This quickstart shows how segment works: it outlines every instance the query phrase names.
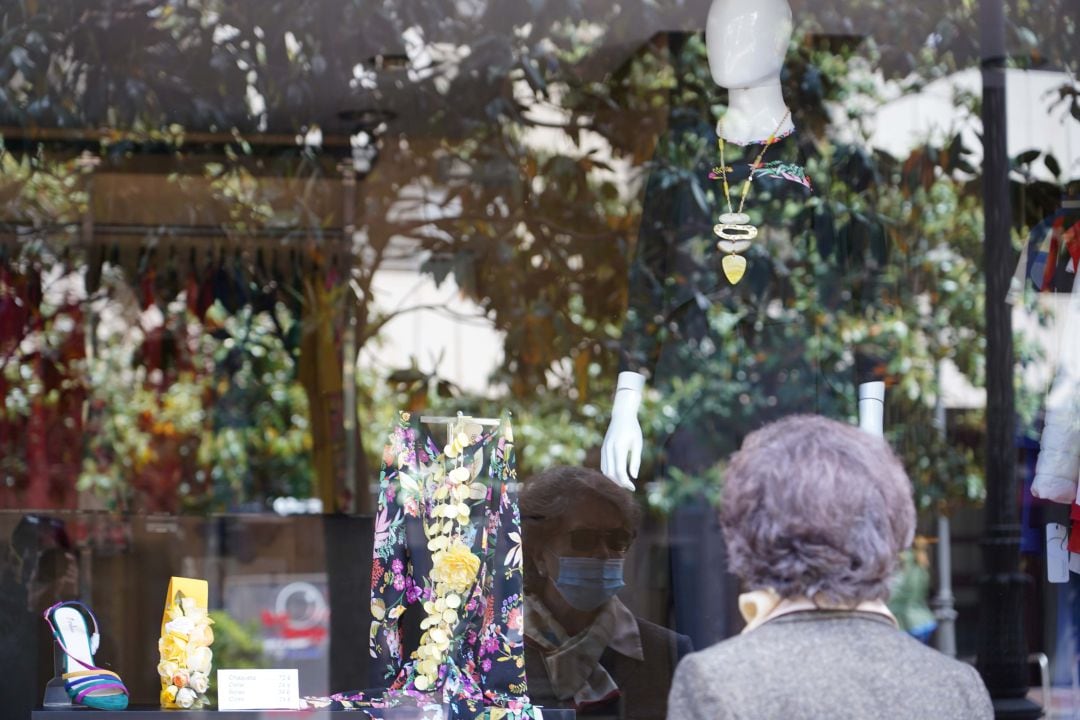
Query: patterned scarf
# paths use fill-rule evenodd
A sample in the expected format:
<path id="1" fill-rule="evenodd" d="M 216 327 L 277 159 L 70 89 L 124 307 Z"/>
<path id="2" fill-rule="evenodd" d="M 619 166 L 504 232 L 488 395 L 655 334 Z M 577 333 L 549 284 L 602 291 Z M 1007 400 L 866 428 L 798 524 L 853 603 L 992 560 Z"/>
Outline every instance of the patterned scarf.
<path id="1" fill-rule="evenodd" d="M 609 647 L 624 655 L 639 660 L 644 660 L 637 620 L 626 606 L 616 597 L 605 603 L 592 625 L 571 638 L 538 597 L 529 594 L 525 602 L 525 634 L 530 641 L 540 648 L 553 692 L 561 701 L 572 697 L 577 709 L 594 704 L 607 702 L 619 695 L 619 689 L 607 671 L 600 663 L 601 654 Z"/>
<path id="2" fill-rule="evenodd" d="M 747 624 L 741 633 L 750 632 L 769 621 L 785 615 L 800 612 L 828 610 L 842 610 L 880 615 L 890 620 L 894 626 L 899 627 L 899 623 L 885 603 L 879 600 L 864 601 L 854 605 L 839 605 L 802 598 L 783 599 L 771 589 L 764 589 L 741 594 L 738 600 L 740 613 Z"/>

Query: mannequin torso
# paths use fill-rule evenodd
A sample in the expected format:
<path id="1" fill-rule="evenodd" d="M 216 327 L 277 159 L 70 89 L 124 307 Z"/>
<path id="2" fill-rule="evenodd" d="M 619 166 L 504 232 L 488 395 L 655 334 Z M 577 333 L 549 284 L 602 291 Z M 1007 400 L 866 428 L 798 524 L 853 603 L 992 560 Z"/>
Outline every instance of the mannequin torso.
<path id="1" fill-rule="evenodd" d="M 762 141 L 775 131 L 778 137 L 790 135 L 795 128 L 781 91 L 780 76 L 792 28 L 791 10 L 786 0 L 759 0 L 752 4 L 731 0 L 713 0 L 706 24 L 706 41 L 710 70 L 715 83 L 729 89 L 729 110 L 719 128 L 726 139 L 740 146 Z M 619 375 L 612 417 L 603 445 L 601 466 L 604 473 L 623 486 L 633 488 L 631 477 L 636 477 L 640 464 L 642 435 L 637 415 L 646 376 L 624 358 L 624 370 Z M 635 310 L 631 308 L 627 324 L 633 323 Z M 697 233 L 693 221 L 683 227 Z M 709 148 L 716 146 L 714 136 L 709 139 Z M 647 218 L 643 218 L 643 236 L 646 231 Z M 707 224 L 716 219 L 706 217 L 702 220 Z M 688 288 L 692 294 L 702 289 Z M 675 244 L 685 249 L 687 243 Z M 702 236 L 711 237 L 707 229 Z"/>
<path id="2" fill-rule="evenodd" d="M 720 258 L 711 231 L 718 214 L 727 210 L 719 187 L 714 187 L 710 204 L 703 201 L 700 193 L 647 187 L 637 259 L 631 278 L 631 304 L 624 329 L 622 370 L 618 379 L 611 420 L 602 448 L 601 470 L 614 481 L 630 489 L 639 471 L 643 439 L 637 415 L 647 377 L 663 386 L 662 376 L 683 377 L 698 370 L 689 364 L 702 362 L 726 340 L 712 337 L 717 313 L 728 312 L 726 338 L 742 336 L 750 355 L 765 356 L 774 351 L 799 366 L 799 347 L 791 344 L 790 333 L 773 333 L 771 342 L 763 328 L 800 320 L 792 307 L 785 307 L 790 268 L 785 266 L 782 245 L 817 238 L 820 243 L 835 244 L 831 219 L 807 212 L 791 218 L 792 199 L 809 196 L 809 181 L 800 187 L 802 160 L 790 115 L 781 91 L 780 76 L 792 29 L 791 12 L 786 0 L 713 0 L 705 31 L 709 65 L 714 82 L 728 89 L 728 109 L 717 126 L 731 150 L 727 159 L 733 206 L 738 204 L 739 187 L 764 140 L 775 132 L 781 140 L 767 150 L 762 167 L 755 170 L 746 209 L 751 224 L 763 231 L 747 253 L 746 278 L 733 287 L 716 273 Z M 698 158 L 680 157 L 683 171 L 697 166 L 696 173 L 709 172 L 702 164 L 719 162 L 714 149 L 718 135 L 699 129 L 672 128 L 672 137 L 695 134 L 704 141 Z M 815 404 L 771 405 L 775 412 L 829 412 L 819 396 Z M 816 383 L 830 394 L 847 393 L 853 405 L 858 395 L 849 383 Z M 713 451 L 688 463 L 693 467 L 716 461 L 724 443 L 708 442 Z M 841 283 L 824 283 L 823 304 L 839 302 Z M 763 379 L 753 392 L 771 402 L 770 391 L 780 390 Z M 881 402 L 859 403 L 859 409 L 880 417 Z M 735 437 L 751 429 L 753 422 L 731 429 Z M 860 421 L 869 428 L 881 425 L 872 417 Z M 744 369 L 748 377 L 759 377 L 752 367 Z M 776 380 L 785 383 L 792 375 L 781 373 Z M 651 217 L 653 206 L 667 209 Z M 700 433 L 713 430 L 699 423 Z M 811 266 L 814 273 L 829 269 Z"/>

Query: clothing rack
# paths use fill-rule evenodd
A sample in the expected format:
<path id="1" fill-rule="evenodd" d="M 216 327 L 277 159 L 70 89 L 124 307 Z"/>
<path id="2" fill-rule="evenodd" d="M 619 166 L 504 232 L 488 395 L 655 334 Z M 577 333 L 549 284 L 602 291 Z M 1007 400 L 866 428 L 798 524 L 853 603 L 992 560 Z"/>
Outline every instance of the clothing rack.
<path id="1" fill-rule="evenodd" d="M 317 228 L 268 228 L 233 232 L 214 225 L 160 225 L 138 224 L 112 224 L 94 223 L 92 238 L 80 238 L 74 243 L 83 246 L 110 244 L 126 241 L 143 242 L 150 240 L 172 240 L 199 241 L 209 243 L 225 241 L 270 241 L 265 244 L 301 244 L 325 238 L 339 240 L 345 236 L 342 228 L 335 227 Z M 11 223 L 0 223 L 0 234 L 19 239 L 77 231 L 82 226 L 77 221 L 38 227 Z"/>
<path id="2" fill-rule="evenodd" d="M 319 228 L 315 231 L 305 228 L 274 228 L 240 232 L 226 231 L 219 227 L 209 226 L 122 224 L 95 224 L 90 232 L 79 234 L 81 223 L 62 223 L 37 227 L 26 225 L 0 222 L 0 246 L 15 246 L 35 240 L 47 239 L 49 235 L 67 235 L 63 239 L 64 247 L 90 250 L 110 247 L 157 249 L 193 249 L 203 252 L 231 249 L 274 251 L 320 251 L 330 255 L 352 253 L 351 231 L 340 228 Z M 396 240 L 383 258 L 381 267 L 390 270 L 414 270 L 419 264 L 420 249 Z"/>
<path id="3" fill-rule="evenodd" d="M 456 416 L 421 416 L 420 420 L 422 423 L 435 424 L 447 424 L 464 420 L 476 424 L 486 426 L 497 426 L 501 424 L 502 420 L 497 418 L 478 418 L 464 415 L 460 410 Z"/>

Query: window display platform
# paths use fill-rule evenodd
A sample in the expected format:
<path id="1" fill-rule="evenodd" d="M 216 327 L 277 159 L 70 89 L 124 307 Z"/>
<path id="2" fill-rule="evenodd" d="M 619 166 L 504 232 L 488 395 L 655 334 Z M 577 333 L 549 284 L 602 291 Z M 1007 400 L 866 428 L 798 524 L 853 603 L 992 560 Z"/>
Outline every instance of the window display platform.
<path id="1" fill-rule="evenodd" d="M 120 719 L 125 720 L 192 720 L 199 718 L 212 717 L 216 720 L 275 720 L 279 718 L 303 717 L 307 720 L 323 720 L 332 716 L 339 717 L 351 711 L 332 712 L 325 710 L 299 710 L 295 711 L 277 710 L 218 711 L 205 709 L 199 710 L 169 710 L 154 706 L 133 706 L 121 711 L 106 711 L 83 708 L 75 709 L 40 709 L 32 712 L 30 720 L 86 720 L 93 717 L 102 720 Z"/>
<path id="2" fill-rule="evenodd" d="M 283 720 L 290 718 L 302 717 L 306 720 L 328 720 L 332 718 L 339 719 L 350 716 L 361 717 L 362 713 L 357 711 L 301 710 L 296 711 L 280 710 L 240 710 L 221 711 L 204 709 L 200 710 L 168 710 L 153 706 L 133 706 L 121 711 L 104 711 L 85 708 L 74 709 L 38 709 L 31 712 L 31 720 L 86 720 L 92 717 L 101 720 L 204 720 L 208 717 L 218 720 Z M 552 709 L 543 710 L 544 720 L 575 720 L 576 712 L 571 709 Z"/>

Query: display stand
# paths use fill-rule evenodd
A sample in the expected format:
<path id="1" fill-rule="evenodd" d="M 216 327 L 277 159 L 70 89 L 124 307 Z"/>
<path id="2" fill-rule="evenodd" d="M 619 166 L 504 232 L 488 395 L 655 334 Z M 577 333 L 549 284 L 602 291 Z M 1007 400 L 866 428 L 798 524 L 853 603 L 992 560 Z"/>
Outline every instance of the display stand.
<path id="1" fill-rule="evenodd" d="M 69 697 L 64 687 L 64 680 L 60 677 L 54 677 L 46 684 L 43 701 L 43 708 L 50 710 L 57 710 L 67 708 L 73 708 Z"/>
<path id="2" fill-rule="evenodd" d="M 63 674 L 64 670 L 64 655 L 57 644 L 53 642 L 54 668 L 54 677 L 48 681 L 45 688 L 42 706 L 47 709 L 70 709 L 74 707 L 64 686 Z"/>

